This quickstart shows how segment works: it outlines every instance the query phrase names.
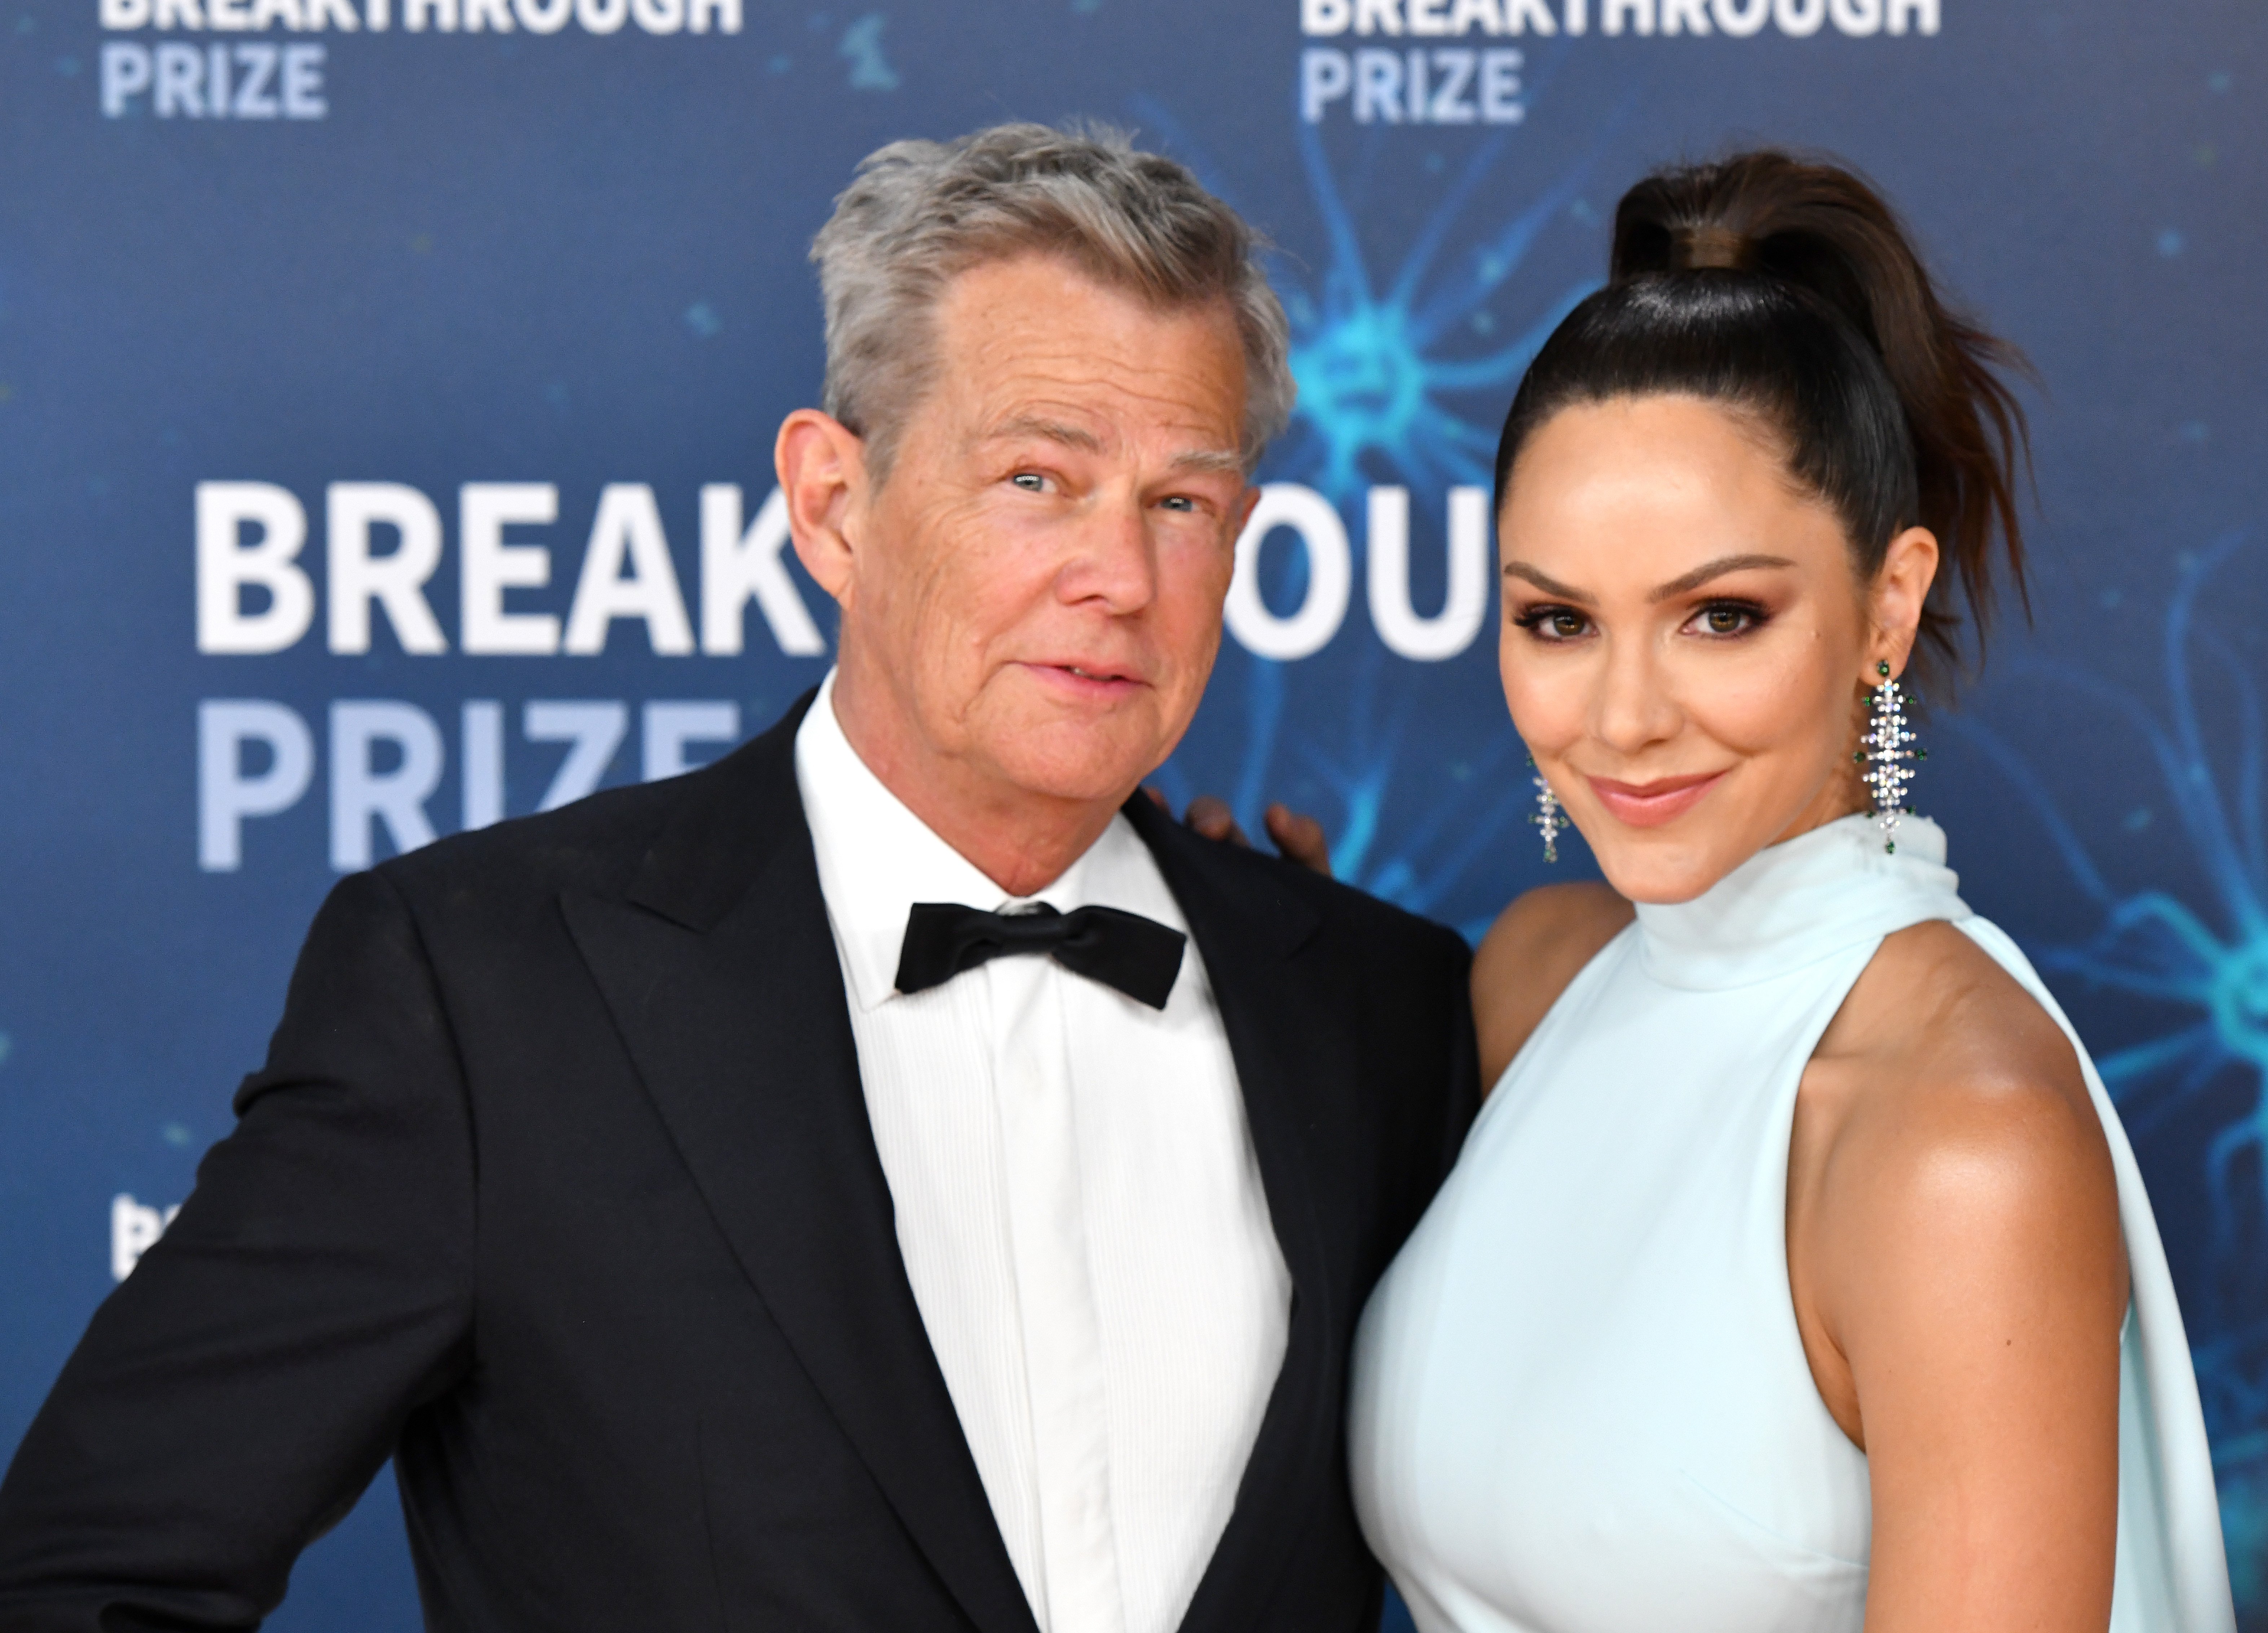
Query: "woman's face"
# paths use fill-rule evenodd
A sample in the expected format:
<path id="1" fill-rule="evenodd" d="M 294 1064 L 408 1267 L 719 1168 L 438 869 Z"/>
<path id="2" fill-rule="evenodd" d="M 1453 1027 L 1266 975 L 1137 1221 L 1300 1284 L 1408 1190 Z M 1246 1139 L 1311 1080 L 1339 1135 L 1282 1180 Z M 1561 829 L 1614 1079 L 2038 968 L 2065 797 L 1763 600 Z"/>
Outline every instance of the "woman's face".
<path id="1" fill-rule="evenodd" d="M 1898 535 L 1873 585 L 1859 584 L 1841 523 L 1825 503 L 1799 488 L 1770 439 L 1752 420 L 1697 397 L 1646 396 L 1565 408 L 1532 434 L 1514 466 L 1499 522 L 1503 577 L 1502 680 L 1515 726 L 1615 889 L 1636 902 L 1692 900 L 1764 847 L 1867 806 L 1854 758 L 1866 688 L 1878 684 L 1877 662 L 1903 671 L 1938 556 L 1934 537 L 1919 528 Z"/>

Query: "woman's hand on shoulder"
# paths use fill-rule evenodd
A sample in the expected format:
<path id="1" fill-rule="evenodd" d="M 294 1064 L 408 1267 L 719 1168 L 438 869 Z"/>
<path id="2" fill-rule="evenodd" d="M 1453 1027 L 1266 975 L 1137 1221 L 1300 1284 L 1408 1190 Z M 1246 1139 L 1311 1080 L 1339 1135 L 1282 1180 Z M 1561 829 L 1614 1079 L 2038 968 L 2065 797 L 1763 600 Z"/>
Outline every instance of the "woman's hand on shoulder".
<path id="1" fill-rule="evenodd" d="M 1333 873 L 1328 835 L 1318 820 L 1292 811 L 1279 801 L 1269 805 L 1263 813 L 1264 826 L 1281 857 L 1329 879 Z M 1193 798 L 1182 819 L 1186 827 L 1215 840 L 1250 849 L 1250 842 L 1226 801 L 1206 793 Z M 1161 791 L 1151 786 L 1144 791 L 1158 807 L 1170 816 L 1171 805 Z"/>
<path id="2" fill-rule="evenodd" d="M 1632 920 L 1634 908 L 1602 882 L 1575 882 L 1541 886 L 1521 894 L 1498 916 L 1478 947 L 1470 977 L 1484 1093 L 1491 1088 L 1560 995 L 1603 946 Z"/>
<path id="3" fill-rule="evenodd" d="M 1933 923 L 1893 935 L 1846 1001 L 1804 1078 L 1789 1195 L 1790 1277 L 1823 1399 L 1868 1454 L 1874 1508 L 1868 1633 L 2006 1629 L 2102 1629 L 2109 1615 L 2116 1532 L 2120 1335 L 2129 1291 L 2110 1147 L 2068 1039 L 2029 993 L 1955 927 Z"/>

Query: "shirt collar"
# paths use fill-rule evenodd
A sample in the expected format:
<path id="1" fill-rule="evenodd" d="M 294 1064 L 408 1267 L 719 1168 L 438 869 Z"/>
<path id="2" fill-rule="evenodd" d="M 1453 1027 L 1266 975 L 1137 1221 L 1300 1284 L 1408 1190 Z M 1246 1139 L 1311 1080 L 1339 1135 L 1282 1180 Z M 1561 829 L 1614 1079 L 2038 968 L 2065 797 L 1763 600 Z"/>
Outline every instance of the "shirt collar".
<path id="1" fill-rule="evenodd" d="M 796 772 L 816 857 L 821 888 L 843 961 L 851 999 L 865 1012 L 897 996 L 895 975 L 910 906 L 920 901 L 956 902 L 997 913 L 1042 901 L 1064 913 L 1092 903 L 1123 908 L 1186 932 L 1187 924 L 1149 853 L 1123 815 L 1116 816 L 1097 842 L 1054 882 L 1029 897 L 1011 897 L 912 813 L 865 764 L 842 730 L 833 706 L 834 672 L 830 671 L 796 734 Z"/>

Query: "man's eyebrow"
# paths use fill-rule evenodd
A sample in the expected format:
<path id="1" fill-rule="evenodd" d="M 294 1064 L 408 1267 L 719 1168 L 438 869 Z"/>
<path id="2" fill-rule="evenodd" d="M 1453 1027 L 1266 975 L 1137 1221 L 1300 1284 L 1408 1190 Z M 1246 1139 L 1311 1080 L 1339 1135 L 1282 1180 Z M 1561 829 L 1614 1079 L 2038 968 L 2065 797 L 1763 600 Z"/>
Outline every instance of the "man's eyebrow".
<path id="1" fill-rule="evenodd" d="M 983 441 L 1001 441 L 1035 438 L 1094 453 L 1103 452 L 1102 438 L 1086 428 L 1039 416 L 1017 416 L 996 423 L 985 432 Z"/>
<path id="2" fill-rule="evenodd" d="M 1524 579 L 1547 593 L 1580 605 L 1590 605 L 1593 597 L 1559 583 L 1528 563 L 1517 560 L 1506 563 L 1503 571 L 1505 577 Z"/>
<path id="3" fill-rule="evenodd" d="M 1234 449 L 1194 450 L 1177 455 L 1172 461 L 1172 468 L 1180 471 L 1219 472 L 1241 475 L 1245 473 L 1246 464 L 1242 451 Z"/>
<path id="4" fill-rule="evenodd" d="M 1015 416 L 993 425 L 984 433 L 983 441 L 993 442 L 1033 438 L 1053 442 L 1084 452 L 1101 454 L 1106 451 L 1102 438 L 1085 427 L 1041 416 Z M 1242 475 L 1247 467 L 1241 449 L 1196 449 L 1175 456 L 1171 462 L 1172 469 L 1182 472 L 1223 472 Z"/>
<path id="5" fill-rule="evenodd" d="M 1734 572 L 1758 569 L 1787 569 L 1796 564 L 1788 559 L 1761 554 L 1742 554 L 1719 558 L 1705 563 L 1652 592 L 1647 599 L 1657 603 L 1693 591 L 1713 579 Z"/>

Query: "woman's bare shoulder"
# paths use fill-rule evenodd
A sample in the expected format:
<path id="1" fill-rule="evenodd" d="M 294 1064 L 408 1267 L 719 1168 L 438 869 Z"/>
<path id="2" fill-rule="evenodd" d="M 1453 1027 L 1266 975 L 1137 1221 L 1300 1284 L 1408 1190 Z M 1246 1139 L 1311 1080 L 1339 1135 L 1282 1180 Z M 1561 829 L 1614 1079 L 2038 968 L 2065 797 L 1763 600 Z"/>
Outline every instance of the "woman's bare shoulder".
<path id="1" fill-rule="evenodd" d="M 1963 1125 L 2055 1105 L 2082 1127 L 2099 1127 L 2077 1054 L 2067 1036 L 2039 1002 L 1975 941 L 1950 923 L 1929 922 L 1889 935 L 1850 992 L 1821 1044 L 1816 1058 L 1841 1062 L 1875 1092 L 1852 1102 L 1852 1114 L 1879 1113 L 1902 1128 L 1924 1135 L 1940 1119 Z"/>
<path id="2" fill-rule="evenodd" d="M 1503 911 L 1483 940 L 1476 953 L 1471 980 L 1484 1085 L 1491 1087 L 1557 999 L 1596 953 L 1632 920 L 1631 905 L 1602 883 L 1579 882 L 1543 886 L 1525 893 Z"/>
<path id="3" fill-rule="evenodd" d="M 1791 1211 L 1816 1220 L 1821 1267 L 1836 1286 L 1819 1289 L 1847 1343 L 1865 1324 L 2005 1322 L 2010 1299 L 2066 1299 L 2115 1325 L 2126 1293 L 2110 1149 L 2073 1044 L 2037 1000 L 1977 944 L 1953 925 L 1934 922 L 1890 936 L 1846 999 L 1806 1073 L 1797 1143 L 1800 1184 L 1816 1210 L 1792 1190 Z"/>

